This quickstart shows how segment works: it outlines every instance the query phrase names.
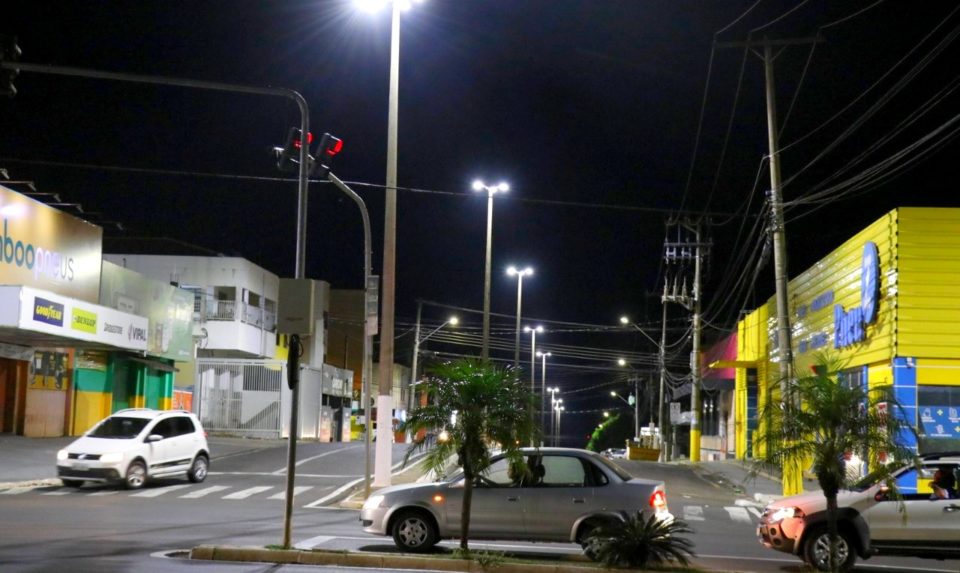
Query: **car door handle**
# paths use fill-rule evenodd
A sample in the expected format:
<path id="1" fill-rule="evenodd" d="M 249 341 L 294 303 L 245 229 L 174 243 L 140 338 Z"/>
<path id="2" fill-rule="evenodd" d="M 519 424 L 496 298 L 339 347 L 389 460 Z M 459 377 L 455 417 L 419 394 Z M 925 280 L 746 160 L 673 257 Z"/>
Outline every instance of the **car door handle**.
<path id="1" fill-rule="evenodd" d="M 952 504 L 950 505 L 949 505 L 944 508 L 944 512 L 951 512 L 960 511 L 960 506 L 954 505 L 956 504 Z"/>
<path id="2" fill-rule="evenodd" d="M 511 502 L 515 502 L 519 501 L 519 497 L 512 496 L 507 498 L 507 501 Z"/>
<path id="3" fill-rule="evenodd" d="M 573 503 L 577 504 L 581 504 L 585 503 L 585 499 L 583 498 L 573 498 Z"/>

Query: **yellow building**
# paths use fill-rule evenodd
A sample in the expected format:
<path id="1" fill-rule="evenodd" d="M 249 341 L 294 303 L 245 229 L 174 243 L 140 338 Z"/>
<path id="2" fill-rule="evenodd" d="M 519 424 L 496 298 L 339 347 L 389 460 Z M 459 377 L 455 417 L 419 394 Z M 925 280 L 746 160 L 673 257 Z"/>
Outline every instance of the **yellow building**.
<path id="1" fill-rule="evenodd" d="M 830 351 L 847 365 L 840 378 L 846 383 L 872 386 L 893 384 L 897 398 L 920 437 L 919 442 L 905 444 L 924 452 L 960 450 L 960 255 L 960 209 L 934 208 L 896 208 L 867 227 L 788 283 L 792 346 L 796 372 L 808 372 L 818 352 Z M 772 297 L 764 306 L 753 311 L 739 323 L 735 410 L 736 456 L 741 459 L 756 456 L 754 434 L 759 430 L 756 412 L 767 400 L 766 391 L 779 377 L 775 301 Z"/>

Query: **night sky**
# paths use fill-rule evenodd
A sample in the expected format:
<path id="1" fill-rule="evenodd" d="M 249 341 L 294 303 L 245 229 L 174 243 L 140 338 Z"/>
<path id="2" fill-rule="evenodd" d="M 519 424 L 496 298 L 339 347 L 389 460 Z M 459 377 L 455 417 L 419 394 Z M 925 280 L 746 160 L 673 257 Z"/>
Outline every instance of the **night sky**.
<path id="1" fill-rule="evenodd" d="M 486 219 L 486 197 L 469 189 L 473 178 L 509 182 L 512 190 L 494 204 L 492 311 L 512 315 L 516 304 L 516 280 L 502 274 L 508 264 L 532 265 L 537 275 L 524 281 L 523 315 L 554 322 L 537 342 L 602 350 L 550 362 L 559 383 L 582 390 L 569 396 L 575 411 L 607 407 L 610 357 L 631 350 L 638 366 L 653 349 L 637 332 L 596 332 L 626 313 L 658 335 L 665 221 L 673 215 L 701 218 L 712 245 L 704 294 L 709 341 L 734 325 L 740 308 L 752 309 L 773 294 L 772 260 L 744 285 L 730 282 L 745 272 L 751 278 L 762 242 L 753 233 L 770 181 L 763 158 L 768 154 L 762 60 L 740 47 L 711 49 L 714 42 L 821 36 L 822 43 L 787 47 L 775 59 L 790 275 L 801 271 L 895 206 L 955 206 L 959 13 L 955 2 L 656 0 L 428 0 L 403 15 L 401 41 L 397 311 L 398 356 L 409 340 L 417 298 L 470 309 L 481 309 Z M 243 256 L 282 276 L 292 276 L 294 263 L 296 184 L 281 180 L 270 151 L 299 120 L 295 104 L 283 99 L 24 73 L 16 81 L 18 96 L 0 100 L 0 167 L 69 203 L 81 203 L 91 222 L 103 222 L 108 237 L 167 237 L 229 255 Z M 0 33 L 18 35 L 25 62 L 296 89 L 310 102 L 313 133 L 331 132 L 345 141 L 333 171 L 366 199 L 373 220 L 375 273 L 381 265 L 389 57 L 389 9 L 372 14 L 357 10 L 352 0 L 191 2 L 37 1 L 4 8 Z M 361 224 L 355 204 L 330 186 L 314 184 L 310 195 L 307 274 L 341 288 L 362 287 Z M 511 316 L 494 319 L 495 335 L 512 342 Z M 438 325 L 448 310 L 428 305 L 424 321 Z M 672 330 L 679 336 L 689 319 L 672 306 Z M 470 314 L 464 331 L 479 328 L 480 316 Z M 687 358 L 677 356 L 676 376 L 682 376 Z"/>

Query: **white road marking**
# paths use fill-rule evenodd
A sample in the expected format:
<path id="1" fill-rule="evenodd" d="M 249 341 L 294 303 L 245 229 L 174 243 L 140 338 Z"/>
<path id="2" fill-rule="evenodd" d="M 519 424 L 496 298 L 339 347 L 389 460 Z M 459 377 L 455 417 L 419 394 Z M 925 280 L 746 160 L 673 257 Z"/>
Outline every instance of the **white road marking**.
<path id="1" fill-rule="evenodd" d="M 224 496 L 222 499 L 236 500 L 245 499 L 253 495 L 272 489 L 272 486 L 258 486 L 243 490 Z"/>
<path id="2" fill-rule="evenodd" d="M 698 506 L 685 506 L 683 511 L 684 515 L 683 519 L 686 521 L 705 521 L 705 518 L 703 516 L 703 507 L 696 505 Z"/>
<path id="3" fill-rule="evenodd" d="M 319 545 L 336 538 L 332 536 L 317 536 L 312 538 L 311 538 L 295 543 L 294 546 L 295 549 L 300 549 L 307 550 L 312 549 Z"/>
<path id="4" fill-rule="evenodd" d="M 762 518 L 762 512 L 757 507 L 753 507 L 751 506 L 746 509 L 758 519 Z"/>
<path id="5" fill-rule="evenodd" d="M 219 476 L 271 476 L 282 475 L 275 472 L 216 472 L 212 471 L 208 474 L 212 476 Z M 329 474 L 309 474 L 297 472 L 296 476 L 299 478 L 303 477 L 318 478 L 353 478 L 362 477 L 362 475 Z"/>
<path id="6" fill-rule="evenodd" d="M 210 494 L 229 489 L 229 486 L 211 486 L 206 488 L 188 493 L 178 497 L 186 499 L 194 499 L 202 497 Z"/>
<path id="7" fill-rule="evenodd" d="M 335 498 L 353 486 L 363 481 L 363 476 L 361 478 L 348 482 L 328 495 L 302 507 L 304 508 L 319 509 L 343 509 L 341 508 L 334 507 L 332 508 L 324 507 L 323 504 L 330 500 Z M 403 465 L 403 460 L 402 460 L 391 467 L 392 470 L 396 470 Z M 426 454 L 420 454 L 410 459 L 411 462 L 417 460 Z M 398 471 L 394 471 L 392 475 L 398 473 Z"/>
<path id="8" fill-rule="evenodd" d="M 103 490 L 99 491 L 88 494 L 90 496 L 105 496 L 114 495 L 119 493 L 119 490 Z"/>
<path id="9" fill-rule="evenodd" d="M 362 446 L 356 445 L 358 446 L 351 446 L 330 451 L 298 461 L 294 466 L 298 467 L 305 463 L 333 454 L 360 448 Z M 286 473 L 287 468 L 285 466 L 271 473 L 275 475 L 282 475 Z"/>
<path id="10" fill-rule="evenodd" d="M 293 492 L 294 497 L 299 494 L 308 490 L 313 489 L 313 486 L 295 486 Z M 286 496 L 286 490 L 279 493 L 272 495 L 267 499 L 278 499 L 283 500 Z"/>
<path id="11" fill-rule="evenodd" d="M 189 487 L 191 486 L 187 484 L 176 485 L 146 490 L 132 494 L 128 497 L 138 497 L 151 498 L 160 496 L 170 492 Z"/>
<path id="12" fill-rule="evenodd" d="M 733 521 L 742 523 L 753 524 L 753 522 L 746 508 L 740 507 L 728 507 L 723 507 Z"/>
<path id="13" fill-rule="evenodd" d="M 52 491 L 43 493 L 40 495 L 60 496 L 65 495 L 69 495 L 74 492 L 74 490 L 68 489 L 60 489 Z"/>
<path id="14" fill-rule="evenodd" d="M 17 487 L 13 488 L 0 492 L 0 495 L 17 495 L 25 493 L 32 491 L 37 488 L 34 486 L 30 486 L 26 487 Z"/>

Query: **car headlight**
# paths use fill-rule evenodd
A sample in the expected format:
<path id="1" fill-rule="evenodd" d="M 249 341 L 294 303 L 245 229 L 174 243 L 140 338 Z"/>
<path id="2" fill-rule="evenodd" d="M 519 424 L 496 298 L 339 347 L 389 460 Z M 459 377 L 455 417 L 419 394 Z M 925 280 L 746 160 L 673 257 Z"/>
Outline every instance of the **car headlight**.
<path id="1" fill-rule="evenodd" d="M 793 507 L 786 507 L 782 508 L 778 508 L 771 513 L 769 518 L 771 522 L 778 522 L 790 518 L 795 518 L 803 517 L 803 512 L 799 508 Z"/>
<path id="2" fill-rule="evenodd" d="M 372 495 L 364 502 L 363 507 L 364 510 L 368 510 L 378 508 L 383 501 L 385 497 L 382 495 Z"/>
<path id="3" fill-rule="evenodd" d="M 68 459 L 68 453 L 66 449 L 62 449 L 57 452 L 57 453 L 56 457 L 58 461 L 62 461 Z"/>
<path id="4" fill-rule="evenodd" d="M 116 463 L 122 461 L 123 457 L 123 452 L 112 452 L 101 455 L 99 461 L 103 463 Z"/>

